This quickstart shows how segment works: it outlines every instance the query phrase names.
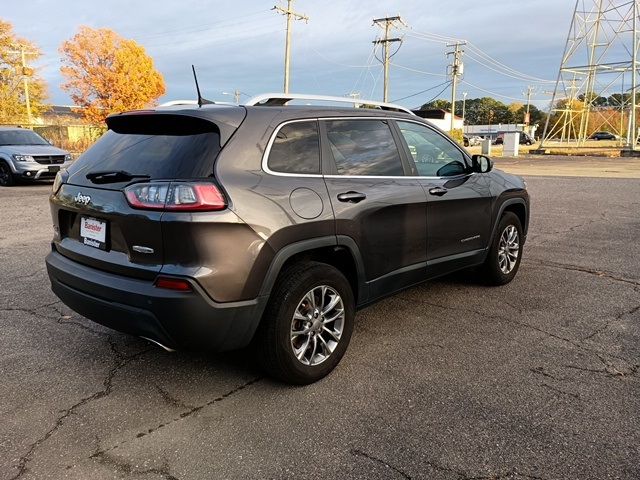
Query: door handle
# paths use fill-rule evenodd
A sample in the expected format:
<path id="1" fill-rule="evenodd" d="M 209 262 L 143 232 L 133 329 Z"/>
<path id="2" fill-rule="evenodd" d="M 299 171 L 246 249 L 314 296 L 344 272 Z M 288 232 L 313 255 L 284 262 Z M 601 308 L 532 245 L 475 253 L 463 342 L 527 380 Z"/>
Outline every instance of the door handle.
<path id="1" fill-rule="evenodd" d="M 434 187 L 428 190 L 431 195 L 439 196 L 442 196 L 446 194 L 448 191 L 446 188 L 442 187 Z"/>
<path id="2" fill-rule="evenodd" d="M 357 203 L 367 198 L 364 193 L 350 191 L 345 193 L 341 193 L 337 195 L 337 199 L 342 202 L 351 203 Z"/>

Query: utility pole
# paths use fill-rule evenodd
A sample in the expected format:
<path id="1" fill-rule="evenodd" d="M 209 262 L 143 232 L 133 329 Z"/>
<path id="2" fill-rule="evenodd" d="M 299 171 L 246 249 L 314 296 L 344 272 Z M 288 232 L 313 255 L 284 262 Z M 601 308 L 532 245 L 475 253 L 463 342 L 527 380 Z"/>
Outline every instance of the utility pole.
<path id="1" fill-rule="evenodd" d="M 464 127 L 466 120 L 466 98 L 468 94 L 468 92 L 463 92 L 463 107 L 462 111 L 463 127 L 463 133 L 464 131 Z"/>
<path id="2" fill-rule="evenodd" d="M 21 43 L 20 47 L 22 68 L 23 82 L 24 91 L 25 97 L 25 106 L 26 104 L 28 122 L 30 126 L 33 122 L 31 108 L 29 90 L 29 85 L 27 76 L 28 70 L 26 63 L 25 47 Z"/>
<path id="3" fill-rule="evenodd" d="M 466 42 L 457 42 L 454 44 L 448 44 L 447 47 L 454 47 L 453 51 L 447 53 L 447 57 L 453 54 L 453 62 L 450 66 L 452 79 L 451 114 L 451 119 L 450 132 L 454 131 L 455 121 L 455 114 L 456 92 L 458 79 L 464 74 L 464 65 L 461 60 L 464 51 L 460 48 L 466 44 Z"/>
<path id="4" fill-rule="evenodd" d="M 26 55 L 35 55 L 37 52 L 30 51 L 26 51 L 26 47 L 22 44 L 18 44 L 13 47 L 17 47 L 16 51 L 8 52 L 13 54 L 20 55 L 20 60 L 21 64 L 19 73 L 22 77 L 23 88 L 24 90 L 25 105 L 27 113 L 28 122 L 29 126 L 33 123 L 33 119 L 31 107 L 28 77 L 33 76 L 33 69 L 27 66 Z"/>
<path id="5" fill-rule="evenodd" d="M 289 93 L 290 73 L 290 59 L 292 20 L 303 20 L 308 23 L 309 17 L 305 15 L 296 12 L 292 9 L 294 0 L 287 0 L 287 8 L 285 9 L 279 6 L 274 6 L 273 9 L 287 17 L 286 26 L 286 35 L 284 77 L 284 93 Z"/>
<path id="6" fill-rule="evenodd" d="M 528 86 L 526 92 L 524 92 L 524 94 L 527 98 L 526 109 L 525 122 L 526 126 L 530 126 L 530 109 L 531 97 L 534 91 L 534 87 L 532 86 Z"/>
<path id="7" fill-rule="evenodd" d="M 389 50 L 389 43 L 402 42 L 402 38 L 389 38 L 390 31 L 396 22 L 406 26 L 406 24 L 399 15 L 393 17 L 389 17 L 374 19 L 373 24 L 381 27 L 384 31 L 384 36 L 382 39 L 378 39 L 372 42 L 374 45 L 382 44 L 384 53 L 383 54 L 384 78 L 383 97 L 384 102 L 388 102 L 389 72 L 389 61 L 390 57 Z"/>

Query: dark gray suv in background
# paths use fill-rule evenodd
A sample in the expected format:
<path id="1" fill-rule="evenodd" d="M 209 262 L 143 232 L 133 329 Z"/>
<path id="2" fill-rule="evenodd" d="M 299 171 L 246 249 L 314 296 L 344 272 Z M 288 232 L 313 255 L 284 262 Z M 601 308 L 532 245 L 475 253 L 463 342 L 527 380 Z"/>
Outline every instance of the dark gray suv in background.
<path id="1" fill-rule="evenodd" d="M 55 181 L 51 204 L 55 235 L 46 262 L 53 291 L 66 305 L 95 322 L 148 339 L 168 349 L 230 350 L 253 344 L 263 367 L 274 377 L 300 385 L 323 378 L 337 365 L 349 345 L 356 310 L 410 286 L 461 269 L 479 266 L 488 283 L 499 285 L 512 281 L 520 265 L 529 219 L 529 199 L 523 179 L 494 170 L 488 157 L 470 156 L 431 124 L 390 105 L 370 102 L 374 108 L 346 108 L 285 105 L 290 99 L 274 96 L 243 106 L 180 106 L 112 115 L 107 120 L 108 132 Z"/>

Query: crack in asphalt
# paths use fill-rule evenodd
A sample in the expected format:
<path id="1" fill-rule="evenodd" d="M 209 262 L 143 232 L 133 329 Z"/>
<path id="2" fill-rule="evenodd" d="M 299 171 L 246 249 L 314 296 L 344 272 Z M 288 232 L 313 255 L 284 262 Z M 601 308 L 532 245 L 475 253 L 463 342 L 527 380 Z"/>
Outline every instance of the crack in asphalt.
<path id="1" fill-rule="evenodd" d="M 580 399 L 580 396 L 577 394 L 565 391 L 552 386 L 546 383 L 544 383 L 540 385 L 555 392 L 564 395 L 570 396 L 576 399 Z"/>
<path id="2" fill-rule="evenodd" d="M 17 466 L 17 473 L 9 480 L 19 480 L 28 470 L 27 466 L 36 450 L 45 442 L 63 425 L 65 420 L 70 416 L 75 414 L 76 410 L 89 403 L 107 396 L 111 393 L 113 380 L 118 371 L 142 355 L 150 351 L 154 350 L 154 348 L 146 349 L 127 356 L 118 351 L 114 343 L 109 340 L 110 348 L 116 359 L 115 363 L 109 370 L 103 382 L 103 388 L 89 396 L 85 397 L 70 407 L 60 411 L 61 415 L 56 420 L 53 426 L 43 435 L 30 445 L 26 453 L 19 458 Z"/>
<path id="3" fill-rule="evenodd" d="M 191 409 L 195 406 L 189 405 L 178 399 L 174 397 L 168 392 L 158 385 L 154 385 L 154 386 L 162 398 L 165 403 L 171 406 L 183 409 Z"/>
<path id="4" fill-rule="evenodd" d="M 42 318 L 51 319 L 51 317 L 45 315 L 37 311 L 45 308 L 50 307 L 57 304 L 62 302 L 58 300 L 44 305 L 37 306 L 32 308 L 14 307 L 4 307 L 0 308 L 0 311 L 4 311 L 8 312 L 15 311 L 21 312 L 33 315 Z"/>
<path id="5" fill-rule="evenodd" d="M 596 357 L 605 367 L 606 372 L 613 377 L 621 376 L 622 377 L 635 375 L 640 367 L 638 364 L 632 364 L 629 360 L 610 353 L 603 352 L 589 348 L 576 341 L 566 337 L 561 336 L 530 324 L 515 319 L 515 318 L 503 316 L 493 313 L 488 313 L 464 307 L 442 305 L 421 299 L 411 299 L 401 296 L 395 297 L 406 302 L 417 302 L 446 310 L 455 310 L 474 314 L 481 317 L 509 323 L 513 323 L 523 327 L 528 328 L 555 339 L 569 344 Z M 628 368 L 629 372 L 624 372 L 619 370 L 610 362 L 603 358 L 605 355 L 618 360 L 626 364 Z M 521 313 L 521 309 L 511 306 Z"/>
<path id="6" fill-rule="evenodd" d="M 432 469 L 440 472 L 452 474 L 456 476 L 458 480 L 496 480 L 505 479 L 511 477 L 520 477 L 535 480 L 545 480 L 544 477 L 528 474 L 519 473 L 515 468 L 502 473 L 483 475 L 475 475 L 438 464 L 438 463 L 428 460 L 424 462 Z M 375 456 L 358 449 L 351 449 L 350 452 L 353 456 L 362 457 L 392 470 L 404 479 L 411 480 L 412 478 L 408 473 L 398 467 L 391 464 Z"/>
<path id="7" fill-rule="evenodd" d="M 357 457 L 362 457 L 367 459 L 375 463 L 382 465 L 387 468 L 392 470 L 405 479 L 411 480 L 411 476 L 399 468 L 394 466 L 383 460 L 379 458 L 364 452 L 364 451 L 357 449 L 351 449 L 350 452 L 353 455 Z"/>
<path id="8" fill-rule="evenodd" d="M 631 279 L 612 273 L 600 270 L 569 264 L 565 264 L 557 262 L 546 261 L 537 259 L 528 259 L 523 261 L 523 263 L 528 264 L 539 265 L 562 269 L 571 271 L 575 271 L 589 274 L 597 276 L 601 278 L 606 278 L 611 280 L 636 286 L 640 286 L 640 281 L 635 279 Z"/>
<path id="9" fill-rule="evenodd" d="M 133 440 L 141 438 L 146 436 L 195 414 L 203 409 L 216 403 L 220 402 L 233 395 L 258 382 L 264 378 L 262 377 L 256 377 L 248 381 L 219 396 L 200 405 L 191 407 L 182 412 L 178 416 L 158 425 L 138 433 L 134 438 L 124 440 L 117 444 L 103 450 L 97 449 L 98 450 L 88 458 L 94 458 L 102 454 L 107 453 L 118 448 L 123 445 L 128 443 Z"/>
<path id="10" fill-rule="evenodd" d="M 544 376 L 552 379 L 558 381 L 563 381 L 567 380 L 563 378 L 559 378 L 544 371 L 544 368 L 541 366 L 529 369 L 532 373 Z"/>
<path id="11" fill-rule="evenodd" d="M 615 319 L 608 319 L 604 325 L 595 330 L 590 334 L 581 340 L 589 340 L 595 336 L 606 331 L 610 327 L 612 323 L 616 321 L 621 321 L 625 316 L 632 315 L 640 310 L 640 305 L 639 305 L 626 312 L 623 312 L 616 316 Z M 638 291 L 637 289 L 634 290 Z"/>
<path id="12" fill-rule="evenodd" d="M 158 475 L 165 480 L 180 480 L 175 476 L 169 472 L 170 465 L 165 461 L 160 468 L 152 468 L 141 470 L 137 469 L 129 463 L 121 460 L 105 452 L 98 451 L 91 457 L 97 460 L 100 464 L 114 468 L 123 474 L 128 476 L 132 475 L 136 476 L 140 476 L 152 474 Z"/>
<path id="13" fill-rule="evenodd" d="M 63 325 L 72 325 L 99 336 L 109 337 L 110 333 L 96 330 L 87 325 L 76 321 L 70 320 L 72 318 L 53 306 L 63 303 L 60 300 L 50 303 L 32 308 L 8 307 L 4 308 L 0 308 L 0 311 L 16 311 L 32 315 L 38 318 L 49 320 L 56 320 L 56 323 Z M 48 315 L 38 311 L 50 307 L 54 307 L 53 310 L 55 310 L 58 315 L 58 317 Z"/>

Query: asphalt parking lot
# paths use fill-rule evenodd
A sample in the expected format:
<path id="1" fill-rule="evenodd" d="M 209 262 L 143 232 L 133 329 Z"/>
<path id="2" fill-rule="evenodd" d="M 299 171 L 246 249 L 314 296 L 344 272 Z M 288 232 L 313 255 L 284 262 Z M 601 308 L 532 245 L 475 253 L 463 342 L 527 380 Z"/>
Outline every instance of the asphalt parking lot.
<path id="1" fill-rule="evenodd" d="M 350 349 L 333 375 L 310 387 L 294 388 L 270 381 L 251 365 L 246 351 L 217 356 L 187 353 L 167 353 L 144 342 L 90 323 L 63 306 L 50 291 L 43 261 L 52 232 L 47 202 L 50 186 L 22 186 L 0 192 L 0 479 L 219 479 L 223 478 L 440 479 L 495 479 L 640 478 L 640 179 L 527 177 L 534 213 L 521 270 L 513 283 L 501 288 L 485 288 L 470 276 L 458 275 L 406 291 L 359 313 Z"/>

